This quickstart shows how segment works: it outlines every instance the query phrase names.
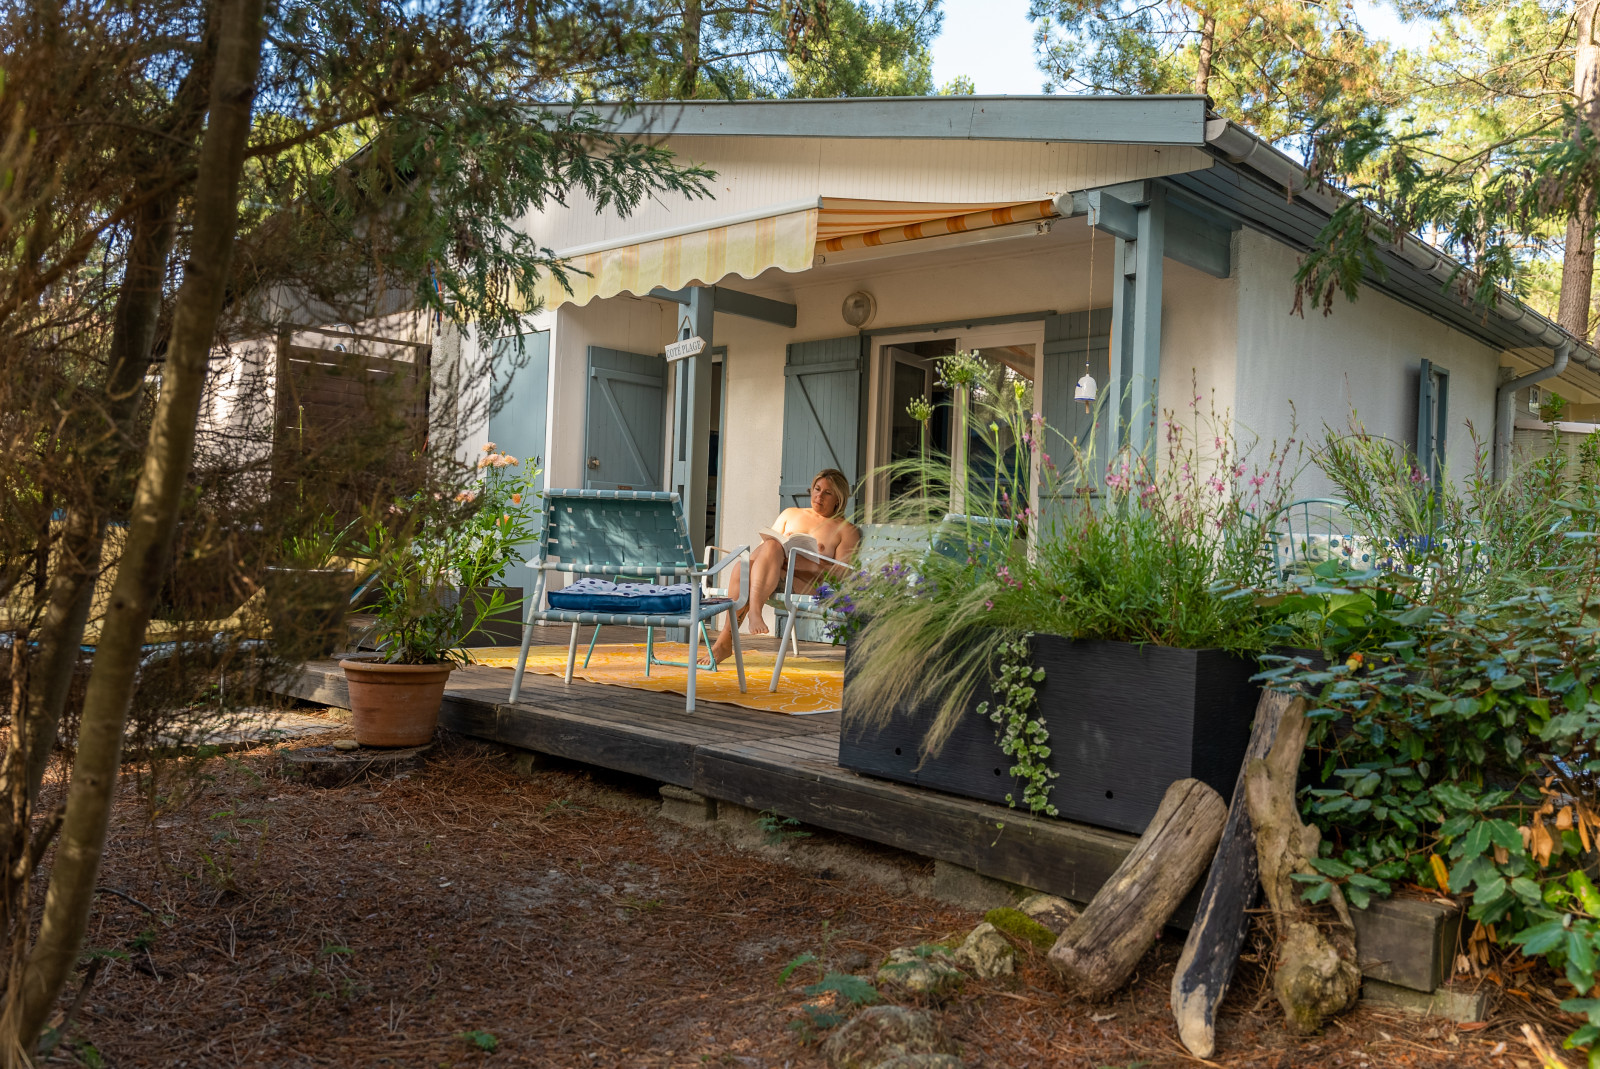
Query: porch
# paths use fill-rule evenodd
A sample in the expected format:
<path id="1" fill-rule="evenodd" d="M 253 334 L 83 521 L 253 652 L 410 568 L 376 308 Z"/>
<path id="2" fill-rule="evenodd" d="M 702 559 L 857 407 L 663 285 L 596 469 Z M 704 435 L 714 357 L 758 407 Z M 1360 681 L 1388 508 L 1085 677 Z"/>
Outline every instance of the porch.
<path id="1" fill-rule="evenodd" d="M 784 716 L 702 701 L 694 713 L 685 713 L 680 696 L 577 681 L 566 687 L 557 676 L 528 674 L 518 703 L 506 703 L 511 672 L 475 665 L 453 673 L 441 713 L 441 726 L 457 733 L 683 788 L 746 817 L 769 811 L 807 824 L 902 850 L 985 877 L 1086 903 L 1134 846 L 1137 837 L 1059 819 L 1035 819 L 1017 810 L 860 775 L 838 767 L 840 713 Z M 1432 994 L 1449 977 L 1459 928 L 1456 912 L 1429 901 L 1397 898 L 1377 901 L 1356 915 L 1365 977 L 1413 993 Z M 344 676 L 336 660 L 309 662 L 289 694 L 304 701 L 339 707 L 349 704 Z M 1197 887 L 1172 918 L 1177 927 L 1188 927 L 1199 897 Z M 842 651 L 829 645 L 802 642 L 803 656 L 842 659 Z M 565 645 L 566 628 L 535 628 L 535 642 Z M 643 641 L 643 631 L 607 629 L 608 642 Z M 745 648 L 776 651 L 774 638 L 746 637 Z"/>

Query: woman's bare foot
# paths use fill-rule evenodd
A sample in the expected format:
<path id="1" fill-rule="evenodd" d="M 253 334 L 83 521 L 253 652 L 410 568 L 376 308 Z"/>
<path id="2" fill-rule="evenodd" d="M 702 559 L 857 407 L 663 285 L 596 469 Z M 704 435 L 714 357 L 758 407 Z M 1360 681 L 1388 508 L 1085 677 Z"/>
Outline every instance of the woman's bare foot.
<path id="1" fill-rule="evenodd" d="M 732 629 L 724 629 L 719 631 L 712 645 L 712 653 L 719 663 L 725 660 L 732 654 Z"/>
<path id="2" fill-rule="evenodd" d="M 752 611 L 747 618 L 748 626 L 748 632 L 753 635 L 763 634 L 771 634 L 770 630 L 765 623 L 763 614 L 759 611 Z"/>

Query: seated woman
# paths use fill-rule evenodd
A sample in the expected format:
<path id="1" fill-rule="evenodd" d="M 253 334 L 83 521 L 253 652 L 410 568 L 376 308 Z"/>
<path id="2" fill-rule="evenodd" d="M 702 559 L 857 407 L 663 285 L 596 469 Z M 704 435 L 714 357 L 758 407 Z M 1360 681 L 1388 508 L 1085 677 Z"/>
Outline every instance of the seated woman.
<path id="1" fill-rule="evenodd" d="M 841 560 L 848 560 L 860 541 L 860 531 L 843 516 L 850 491 L 848 479 L 839 469 L 824 469 L 813 478 L 810 489 L 810 507 L 784 509 L 772 526 L 781 535 L 807 534 L 816 539 L 819 554 Z M 739 615 L 739 621 L 749 614 L 751 634 L 769 634 L 761 611 L 764 604 L 785 581 L 789 558 L 782 542 L 765 535 L 751 553 L 749 602 Z M 825 565 L 801 555 L 795 562 L 796 592 L 810 592 L 823 575 L 840 570 L 836 566 Z M 728 656 L 732 647 L 732 627 L 739 626 L 728 613 L 713 648 L 718 661 Z M 736 600 L 740 594 L 739 571 L 733 571 L 730 592 Z"/>

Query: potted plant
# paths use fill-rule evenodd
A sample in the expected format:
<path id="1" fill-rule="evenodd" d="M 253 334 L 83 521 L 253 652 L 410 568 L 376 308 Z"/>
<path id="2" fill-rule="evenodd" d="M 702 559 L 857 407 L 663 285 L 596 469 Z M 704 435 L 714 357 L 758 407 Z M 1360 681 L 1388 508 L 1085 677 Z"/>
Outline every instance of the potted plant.
<path id="1" fill-rule="evenodd" d="M 515 473 L 520 461 L 487 444 L 478 463 L 479 477 L 473 486 L 454 495 L 420 493 L 391 506 L 388 515 L 369 529 L 364 551 L 377 566 L 373 640 L 377 651 L 343 658 L 355 738 L 360 745 L 390 747 L 425 745 L 432 737 L 450 672 L 468 660 L 462 643 L 489 620 L 512 605 L 497 585 L 516 556 L 516 546 L 532 539 L 537 519 L 535 472 Z"/>
<path id="2" fill-rule="evenodd" d="M 880 563 L 826 592 L 847 643 L 840 764 L 849 769 L 1125 831 L 1142 832 L 1173 780 L 1198 777 L 1228 796 L 1234 786 L 1257 695 L 1255 655 L 1279 641 L 1279 616 L 1244 595 L 1266 581 L 1265 532 L 1290 482 L 1282 476 L 1293 441 L 1255 460 L 1237 446 L 1220 417 L 1194 406 L 1187 424 L 1167 416 L 1165 453 L 1155 465 L 1122 455 L 1109 465 L 1067 442 L 1033 416 L 1028 384 L 997 374 L 971 387 L 973 457 L 948 469 L 937 457 L 910 480 L 924 488 L 898 505 L 924 519 L 941 515 L 956 488 L 964 495 L 966 516 L 944 520 L 925 559 Z M 1035 460 L 1041 471 L 1039 500 L 1060 503 L 1043 511 L 1019 500 Z M 1071 461 L 1059 466 L 1047 455 L 1052 445 Z"/>

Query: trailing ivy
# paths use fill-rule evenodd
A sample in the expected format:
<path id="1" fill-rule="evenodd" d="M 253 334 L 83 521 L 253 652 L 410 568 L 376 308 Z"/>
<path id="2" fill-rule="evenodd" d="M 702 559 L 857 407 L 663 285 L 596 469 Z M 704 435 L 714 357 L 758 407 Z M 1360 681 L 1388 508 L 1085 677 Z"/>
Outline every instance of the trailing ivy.
<path id="1" fill-rule="evenodd" d="M 1002 752 L 1014 760 L 1010 774 L 1023 782 L 1023 800 L 1031 813 L 1057 816 L 1059 811 L 1048 800 L 1050 781 L 1059 775 L 1045 764 L 1050 755 L 1049 734 L 1043 719 L 1028 715 L 1036 704 L 1036 684 L 1045 680 L 1045 670 L 1032 666 L 1029 641 L 1032 631 L 1001 644 L 999 669 L 993 684 L 996 701 L 992 709 L 989 701 L 980 702 L 976 711 L 1001 727 L 996 737 Z M 1017 804 L 1014 795 L 1008 794 L 1005 801 L 1013 807 Z"/>

